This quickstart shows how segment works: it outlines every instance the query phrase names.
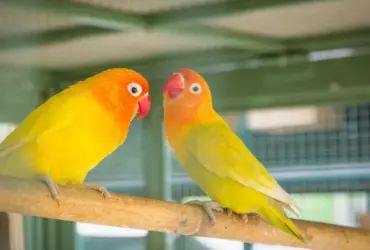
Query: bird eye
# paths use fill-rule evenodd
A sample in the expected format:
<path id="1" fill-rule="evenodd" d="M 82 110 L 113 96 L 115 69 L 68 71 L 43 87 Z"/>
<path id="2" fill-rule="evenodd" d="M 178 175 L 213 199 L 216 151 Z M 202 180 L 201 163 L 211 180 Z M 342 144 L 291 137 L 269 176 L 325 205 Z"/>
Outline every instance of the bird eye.
<path id="1" fill-rule="evenodd" d="M 202 88 L 201 87 L 199 83 L 195 83 L 191 84 L 190 88 L 190 92 L 194 94 L 198 94 L 201 93 Z"/>
<path id="2" fill-rule="evenodd" d="M 132 84 L 131 82 L 128 86 L 128 90 L 130 93 L 132 95 L 136 97 L 140 95 L 142 91 L 142 87 L 138 84 L 134 82 Z"/>

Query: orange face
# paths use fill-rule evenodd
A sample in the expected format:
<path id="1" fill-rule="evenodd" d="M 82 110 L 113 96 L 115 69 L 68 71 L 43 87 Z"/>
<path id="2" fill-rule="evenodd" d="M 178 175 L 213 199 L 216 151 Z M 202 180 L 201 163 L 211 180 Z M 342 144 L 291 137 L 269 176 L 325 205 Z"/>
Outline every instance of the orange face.
<path id="1" fill-rule="evenodd" d="M 128 72 L 127 73 L 127 78 L 126 82 L 122 83 L 126 86 L 127 93 L 126 91 L 127 98 L 128 100 L 132 100 L 132 102 L 137 103 L 137 111 L 139 115 L 138 119 L 142 119 L 149 113 L 151 105 L 151 102 L 149 94 L 149 86 L 145 78 L 136 72 L 134 71 L 130 71 Z"/>
<path id="2" fill-rule="evenodd" d="M 150 112 L 151 102 L 149 94 L 149 86 L 145 78 L 135 71 L 128 69 L 109 69 L 87 80 L 88 81 L 90 80 L 94 82 L 93 86 L 93 91 L 95 96 L 108 111 L 114 113 L 119 119 L 126 120 L 125 118 L 130 118 L 137 113 L 140 113 L 138 119 L 142 119 Z"/>
<path id="3" fill-rule="evenodd" d="M 203 77 L 193 70 L 184 68 L 177 71 L 168 79 L 163 89 L 164 103 L 165 109 L 171 110 L 174 112 L 193 112 L 203 106 L 207 105 L 211 105 L 211 94 L 207 82 L 203 78 Z"/>

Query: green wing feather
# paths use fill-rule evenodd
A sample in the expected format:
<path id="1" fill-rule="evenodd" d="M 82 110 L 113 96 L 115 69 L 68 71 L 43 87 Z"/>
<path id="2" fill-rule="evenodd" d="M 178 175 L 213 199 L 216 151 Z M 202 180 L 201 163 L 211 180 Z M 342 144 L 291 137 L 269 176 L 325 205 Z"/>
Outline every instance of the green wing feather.
<path id="1" fill-rule="evenodd" d="M 286 205 L 288 209 L 298 215 L 300 210 L 297 205 L 289 195 L 268 172 L 264 167 L 254 156 L 248 149 L 241 140 L 230 128 L 226 122 L 218 122 L 199 125 L 192 128 L 186 141 L 186 146 L 189 152 L 209 171 L 223 178 L 229 178 L 238 182 L 245 186 L 250 187 Z"/>

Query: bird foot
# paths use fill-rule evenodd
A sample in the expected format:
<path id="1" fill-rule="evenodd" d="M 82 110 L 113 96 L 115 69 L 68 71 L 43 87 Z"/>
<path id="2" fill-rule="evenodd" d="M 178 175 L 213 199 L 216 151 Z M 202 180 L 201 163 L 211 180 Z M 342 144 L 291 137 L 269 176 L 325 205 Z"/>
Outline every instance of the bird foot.
<path id="1" fill-rule="evenodd" d="M 228 216 L 230 216 L 234 213 L 233 212 L 231 209 L 227 208 L 225 209 Z"/>
<path id="2" fill-rule="evenodd" d="M 102 194 L 103 198 L 107 200 L 111 198 L 111 195 L 109 191 L 104 187 L 100 185 L 93 183 L 85 183 L 80 185 L 78 186 L 80 186 L 97 191 Z"/>
<path id="3" fill-rule="evenodd" d="M 209 218 L 211 224 L 214 225 L 216 222 L 216 218 L 214 213 L 213 212 L 213 211 L 222 213 L 224 210 L 218 202 L 214 201 L 204 201 L 194 200 L 192 201 L 187 202 L 184 204 L 192 205 L 196 205 L 201 207 Z"/>
<path id="4" fill-rule="evenodd" d="M 36 180 L 37 179 L 45 183 L 47 186 L 50 192 L 53 199 L 54 200 L 57 202 L 58 207 L 60 206 L 59 199 L 59 186 L 54 182 L 50 176 L 46 174 L 42 174 L 42 175 L 37 176 Z"/>
<path id="5" fill-rule="evenodd" d="M 248 223 L 248 214 L 240 214 L 240 217 L 244 223 Z"/>
<path id="6" fill-rule="evenodd" d="M 237 214 L 242 220 L 245 224 L 246 223 L 248 222 L 248 218 L 249 214 L 247 213 L 245 214 Z M 229 217 L 230 216 L 234 213 L 231 209 L 227 208 L 225 208 L 226 213 Z"/>

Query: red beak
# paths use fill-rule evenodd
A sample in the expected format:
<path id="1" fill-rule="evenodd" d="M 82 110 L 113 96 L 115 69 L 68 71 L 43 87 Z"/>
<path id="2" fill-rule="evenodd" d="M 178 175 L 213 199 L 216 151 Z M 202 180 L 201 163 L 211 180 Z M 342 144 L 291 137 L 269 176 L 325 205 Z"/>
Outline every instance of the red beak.
<path id="1" fill-rule="evenodd" d="M 167 81 L 163 89 L 163 95 L 167 94 L 168 95 L 170 99 L 175 99 L 184 89 L 185 84 L 185 80 L 183 76 L 179 73 L 174 73 Z"/>
<path id="2" fill-rule="evenodd" d="M 149 94 L 148 94 L 140 100 L 138 102 L 138 110 L 139 116 L 138 118 L 139 120 L 142 119 L 149 113 L 151 105 L 151 100 Z"/>

